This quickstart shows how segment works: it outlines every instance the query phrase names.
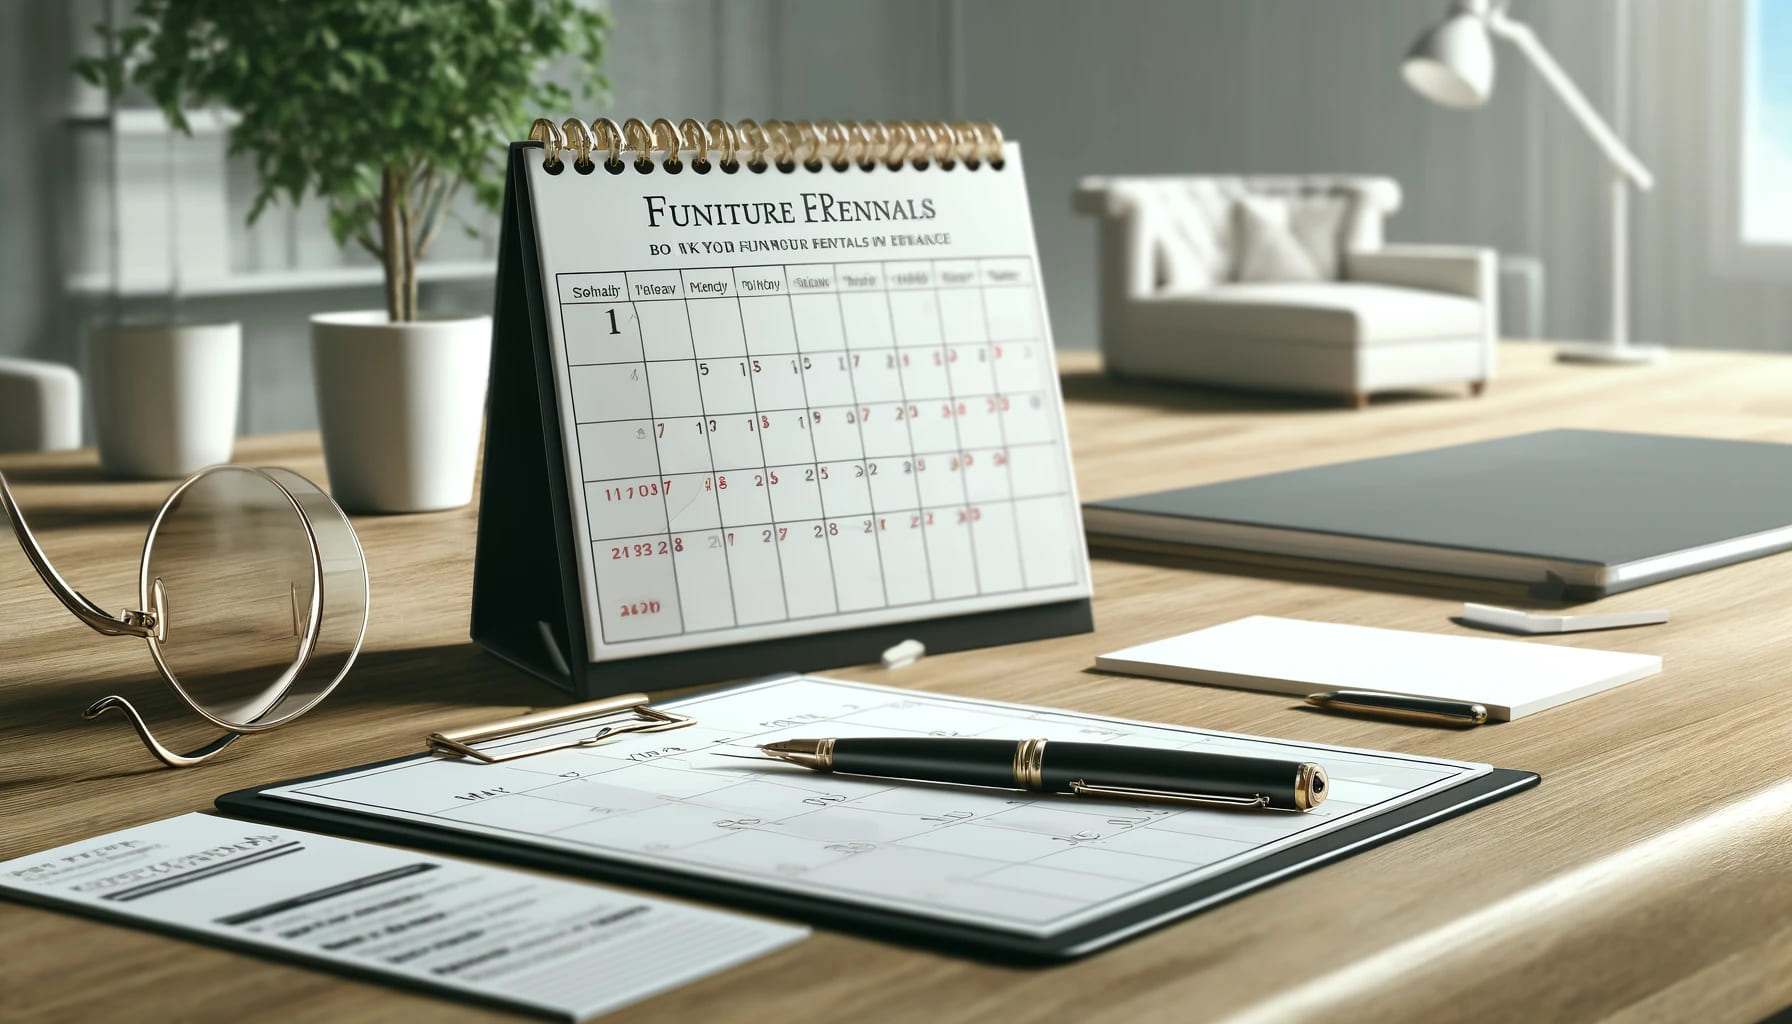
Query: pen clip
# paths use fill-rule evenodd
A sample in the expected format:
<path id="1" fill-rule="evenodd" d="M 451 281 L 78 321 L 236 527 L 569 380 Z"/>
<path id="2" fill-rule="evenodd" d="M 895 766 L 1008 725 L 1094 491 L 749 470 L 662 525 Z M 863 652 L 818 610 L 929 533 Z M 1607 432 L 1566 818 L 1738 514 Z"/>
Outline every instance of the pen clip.
<path id="1" fill-rule="evenodd" d="M 1182 803 L 1233 808 L 1268 808 L 1269 797 L 1259 794 L 1251 796 L 1230 796 L 1214 794 L 1202 794 L 1126 787 L 1091 785 L 1079 779 L 1069 782 L 1070 792 L 1075 795 L 1097 797 L 1118 797 L 1126 799 L 1173 803 Z"/>

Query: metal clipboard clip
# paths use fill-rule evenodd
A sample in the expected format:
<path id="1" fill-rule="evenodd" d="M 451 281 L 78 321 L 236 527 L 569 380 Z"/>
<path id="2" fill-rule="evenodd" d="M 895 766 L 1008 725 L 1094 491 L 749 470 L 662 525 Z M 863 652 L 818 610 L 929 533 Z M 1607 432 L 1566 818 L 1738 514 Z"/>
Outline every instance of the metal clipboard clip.
<path id="1" fill-rule="evenodd" d="M 652 707 L 646 694 L 634 693 L 513 717 L 485 725 L 428 734 L 425 745 L 437 755 L 469 757 L 488 764 L 509 761 L 551 751 L 591 746 L 626 733 L 653 733 L 695 725 L 695 718 Z M 499 741 L 564 725 L 574 726 L 542 738 L 543 742 L 527 745 L 521 749 L 496 751 L 480 750 L 474 744 Z"/>

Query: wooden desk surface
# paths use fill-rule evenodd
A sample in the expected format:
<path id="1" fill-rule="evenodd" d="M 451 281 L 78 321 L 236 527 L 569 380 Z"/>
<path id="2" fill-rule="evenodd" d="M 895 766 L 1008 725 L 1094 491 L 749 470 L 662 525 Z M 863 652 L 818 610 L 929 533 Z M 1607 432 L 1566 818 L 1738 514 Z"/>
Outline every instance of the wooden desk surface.
<path id="1" fill-rule="evenodd" d="M 1459 733 L 1306 713 L 1282 697 L 1099 675 L 1086 670 L 1098 652 L 1259 612 L 1444 632 L 1462 594 L 1407 580 L 1360 584 L 1281 570 L 1097 556 L 1095 634 L 929 658 L 909 670 L 840 669 L 847 678 L 1233 730 L 1492 762 L 1542 772 L 1542 787 L 1067 966 L 1005 969 L 825 931 L 789 950 L 636 1006 L 610 1020 L 1088 1020 L 1504 1019 L 1757 1020 L 1792 1001 L 1792 668 L 1792 555 L 1781 555 L 1611 598 L 1601 608 L 1670 607 L 1670 625 L 1533 641 L 1664 654 L 1664 674 L 1524 720 Z M 78 711 L 107 692 L 154 697 L 161 689 L 140 643 L 93 635 L 54 603 L 11 540 L 0 542 L 0 860 L 210 805 L 222 791 L 407 753 L 427 729 L 471 723 L 559 697 L 478 651 L 466 640 L 474 512 L 358 519 L 374 585 L 374 612 L 360 664 L 336 695 L 296 725 L 240 743 L 217 765 L 171 772 L 151 760 L 122 721 L 82 722 Z M 1792 441 L 1792 358 L 1687 351 L 1661 369 L 1557 367 L 1540 346 L 1507 345 L 1502 375 L 1484 400 L 1429 396 L 1379 401 L 1368 410 L 1111 382 L 1084 353 L 1062 359 L 1079 483 L 1089 499 L 1569 425 Z M 491 1012 L 38 909 L 0 903 L 0 1017 L 36 1020 L 228 1020 L 259 1010 L 289 1021 L 486 1020 Z M 108 609 L 131 601 L 142 534 L 167 485 L 100 482 L 92 452 L 0 459 L 62 573 Z M 245 439 L 238 461 L 282 464 L 323 480 L 314 437 Z M 206 734 L 188 723 L 176 735 L 197 741 Z"/>

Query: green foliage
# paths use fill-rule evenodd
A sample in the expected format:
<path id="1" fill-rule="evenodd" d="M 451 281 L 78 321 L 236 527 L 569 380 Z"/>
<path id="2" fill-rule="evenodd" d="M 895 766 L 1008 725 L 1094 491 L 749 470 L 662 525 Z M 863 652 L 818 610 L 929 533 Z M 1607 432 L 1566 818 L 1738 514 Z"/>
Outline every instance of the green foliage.
<path id="1" fill-rule="evenodd" d="M 331 231 L 340 245 L 354 240 L 385 262 L 393 319 L 415 318 L 415 265 L 445 221 L 455 194 L 465 184 L 489 208 L 501 201 L 504 143 L 523 136 L 534 117 L 568 109 L 573 100 L 566 89 L 543 78 L 548 66 L 565 59 L 574 65 L 572 79 L 596 97 L 607 85 L 599 70 L 608 28 L 606 15 L 573 0 L 137 0 L 130 23 L 115 31 L 99 25 L 109 56 L 78 61 L 75 71 L 117 95 L 130 83 L 145 89 L 176 127 L 187 130 L 182 110 L 221 104 L 241 117 L 230 133 L 231 151 L 251 154 L 260 177 L 251 222 L 277 197 L 297 202 L 314 193 L 327 199 Z"/>

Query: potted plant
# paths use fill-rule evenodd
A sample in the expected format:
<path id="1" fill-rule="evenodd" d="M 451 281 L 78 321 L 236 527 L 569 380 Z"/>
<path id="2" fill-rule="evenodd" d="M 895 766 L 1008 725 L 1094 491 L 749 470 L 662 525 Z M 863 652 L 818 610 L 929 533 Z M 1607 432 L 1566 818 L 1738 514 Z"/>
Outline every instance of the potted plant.
<path id="1" fill-rule="evenodd" d="M 599 70 L 608 23 L 604 14 L 575 0 L 312 0 L 254 4 L 231 0 L 136 0 L 133 17 L 122 29 L 97 28 L 107 39 L 107 56 L 80 61 L 77 70 L 115 95 L 132 83 L 144 89 L 176 128 L 187 130 L 186 109 L 221 105 L 234 113 L 229 150 L 252 156 L 260 176 L 251 222 L 275 199 L 324 198 L 334 238 L 370 252 L 384 269 L 385 309 L 317 315 L 312 320 L 313 369 L 328 473 L 337 502 L 356 511 L 417 511 L 458 506 L 470 501 L 489 360 L 490 317 L 426 318 L 418 309 L 418 266 L 436 236 L 453 217 L 453 201 L 464 186 L 492 210 L 501 201 L 504 146 L 544 111 L 568 109 L 573 99 L 566 88 L 543 77 L 549 65 L 570 58 L 577 84 L 598 95 L 606 85 Z"/>

